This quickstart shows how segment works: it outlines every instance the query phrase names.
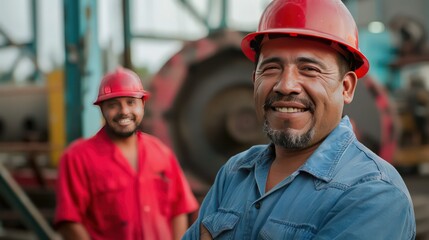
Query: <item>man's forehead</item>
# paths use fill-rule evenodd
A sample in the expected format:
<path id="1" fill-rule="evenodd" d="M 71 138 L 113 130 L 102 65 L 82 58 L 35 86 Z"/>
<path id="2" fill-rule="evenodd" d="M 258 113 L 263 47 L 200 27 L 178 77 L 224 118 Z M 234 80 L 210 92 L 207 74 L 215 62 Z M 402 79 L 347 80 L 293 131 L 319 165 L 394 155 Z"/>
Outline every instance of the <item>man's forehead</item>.
<path id="1" fill-rule="evenodd" d="M 321 54 L 319 53 L 337 55 L 337 51 L 336 51 L 329 46 L 323 43 L 317 41 L 305 39 L 297 38 L 278 38 L 274 39 L 269 39 L 261 43 L 260 59 L 269 56 L 279 56 L 285 54 L 299 54 L 311 56 L 315 54 Z"/>
<path id="2" fill-rule="evenodd" d="M 321 38 L 317 38 L 309 36 L 302 35 L 298 36 L 294 36 L 283 34 L 267 34 L 261 39 L 260 47 L 261 53 L 264 45 L 273 45 L 277 42 L 290 45 L 294 45 L 294 47 L 308 45 L 305 47 L 310 48 L 323 48 L 330 52 L 334 52 L 339 55 L 343 57 L 347 61 L 349 61 L 351 56 L 342 46 L 337 43 L 330 40 Z"/>

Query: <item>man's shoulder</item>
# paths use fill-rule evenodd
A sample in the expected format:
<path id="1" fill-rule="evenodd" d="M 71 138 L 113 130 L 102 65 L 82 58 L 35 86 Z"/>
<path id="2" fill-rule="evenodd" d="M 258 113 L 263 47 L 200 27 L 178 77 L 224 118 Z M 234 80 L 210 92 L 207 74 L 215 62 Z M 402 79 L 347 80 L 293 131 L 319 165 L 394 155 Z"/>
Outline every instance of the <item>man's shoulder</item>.
<path id="1" fill-rule="evenodd" d="M 357 140 L 351 146 L 355 147 L 349 150 L 351 152 L 344 154 L 338 170 L 336 180 L 348 181 L 348 185 L 352 186 L 355 185 L 362 184 L 369 181 L 375 181 L 382 182 L 385 184 L 391 185 L 397 188 L 404 190 L 406 189 L 405 185 L 401 176 L 395 168 L 388 162 L 369 149 Z"/>
<path id="2" fill-rule="evenodd" d="M 92 143 L 90 142 L 93 142 L 92 138 L 78 138 L 70 143 L 66 149 L 65 152 L 66 153 L 78 152 L 83 151 L 89 147 Z"/>
<path id="3" fill-rule="evenodd" d="M 399 174 L 393 166 L 387 161 L 382 158 L 367 147 L 359 141 L 355 141 L 353 145 L 355 146 L 358 151 L 362 152 L 362 153 L 357 159 L 359 160 L 369 168 L 368 170 L 372 170 L 383 173 L 384 174 L 390 175 L 392 174 L 396 176 L 399 176 Z"/>
<path id="4" fill-rule="evenodd" d="M 96 134 L 87 138 L 82 137 L 75 140 L 70 143 L 64 151 L 63 154 L 69 156 L 66 158 L 79 158 L 82 156 L 90 155 L 92 156 L 99 155 L 103 155 L 107 153 L 110 148 L 108 141 L 104 137 L 101 130 Z"/>

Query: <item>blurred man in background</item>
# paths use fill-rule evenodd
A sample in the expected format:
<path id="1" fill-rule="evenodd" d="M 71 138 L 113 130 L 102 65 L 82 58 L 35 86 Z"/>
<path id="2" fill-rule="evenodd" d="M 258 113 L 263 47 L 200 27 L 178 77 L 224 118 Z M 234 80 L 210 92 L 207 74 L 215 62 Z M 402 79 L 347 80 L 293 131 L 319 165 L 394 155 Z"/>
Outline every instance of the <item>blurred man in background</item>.
<path id="1" fill-rule="evenodd" d="M 113 72 L 107 74 L 101 81 L 98 98 L 94 104 L 99 106 L 105 121 L 104 127 L 92 138 L 78 140 L 71 144 L 61 157 L 57 190 L 57 204 L 55 222 L 57 229 L 65 239 L 92 239 L 133 240 L 144 239 L 157 240 L 180 239 L 188 227 L 188 218 L 187 214 L 197 209 L 198 204 L 191 191 L 173 152 L 154 137 L 137 130 L 140 125 L 144 115 L 144 106 L 149 94 L 144 90 L 140 78 L 133 72 L 122 67 Z"/>

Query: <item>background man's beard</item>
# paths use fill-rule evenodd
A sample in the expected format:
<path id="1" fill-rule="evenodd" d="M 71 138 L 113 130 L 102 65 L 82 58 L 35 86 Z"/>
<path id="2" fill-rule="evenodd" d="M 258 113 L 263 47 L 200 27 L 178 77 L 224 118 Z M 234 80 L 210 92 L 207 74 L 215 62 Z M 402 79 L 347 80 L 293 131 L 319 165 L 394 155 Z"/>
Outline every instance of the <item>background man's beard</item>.
<path id="1" fill-rule="evenodd" d="M 114 137 L 118 139 L 123 139 L 127 138 L 131 136 L 137 132 L 138 128 L 136 128 L 133 130 L 125 132 L 116 131 L 116 130 L 107 124 L 106 127 L 106 129 L 109 133 L 109 135 Z"/>
<path id="2" fill-rule="evenodd" d="M 301 135 L 294 134 L 290 131 L 286 130 L 275 130 L 270 127 L 268 122 L 269 121 L 265 120 L 263 128 L 263 130 L 270 139 L 274 144 L 285 148 L 288 149 L 294 149 L 296 150 L 305 148 L 309 146 L 310 146 L 310 142 L 314 134 L 314 129 L 311 129 L 305 133 Z"/>

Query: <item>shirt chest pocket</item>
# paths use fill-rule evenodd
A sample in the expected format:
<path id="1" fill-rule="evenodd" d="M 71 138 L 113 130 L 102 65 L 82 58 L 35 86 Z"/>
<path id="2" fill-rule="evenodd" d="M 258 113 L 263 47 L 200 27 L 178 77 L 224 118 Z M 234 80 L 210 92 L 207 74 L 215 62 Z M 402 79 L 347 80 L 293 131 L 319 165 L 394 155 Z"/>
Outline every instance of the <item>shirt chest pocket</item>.
<path id="1" fill-rule="evenodd" d="M 92 204 L 94 209 L 98 209 L 106 217 L 113 217 L 117 218 L 117 216 L 125 215 L 127 213 L 126 208 L 126 204 L 130 202 L 127 200 L 128 196 L 128 192 L 127 191 L 129 184 L 126 179 L 118 178 L 106 178 L 106 179 L 93 182 L 93 200 Z"/>
<path id="2" fill-rule="evenodd" d="M 298 240 L 308 240 L 314 238 L 314 232 L 316 231 L 315 227 L 307 224 L 303 224 L 293 223 L 285 221 L 274 219 L 269 219 L 262 228 L 258 237 L 258 239 L 265 240 L 275 240 L 279 239 Z"/>
<path id="3" fill-rule="evenodd" d="M 161 173 L 154 174 L 151 179 L 153 186 L 152 196 L 157 198 L 155 200 L 158 204 L 158 208 L 163 215 L 169 217 L 170 217 L 171 211 L 171 203 L 173 200 L 171 199 L 173 194 L 174 194 L 173 189 L 174 191 L 172 184 L 171 176 L 170 176 L 164 172 L 159 172 Z"/>
<path id="4" fill-rule="evenodd" d="M 216 212 L 206 217 L 202 220 L 202 224 L 204 225 L 211 235 L 213 239 L 233 239 L 234 235 L 234 230 L 239 220 L 239 216 L 237 213 L 229 212 Z"/>

